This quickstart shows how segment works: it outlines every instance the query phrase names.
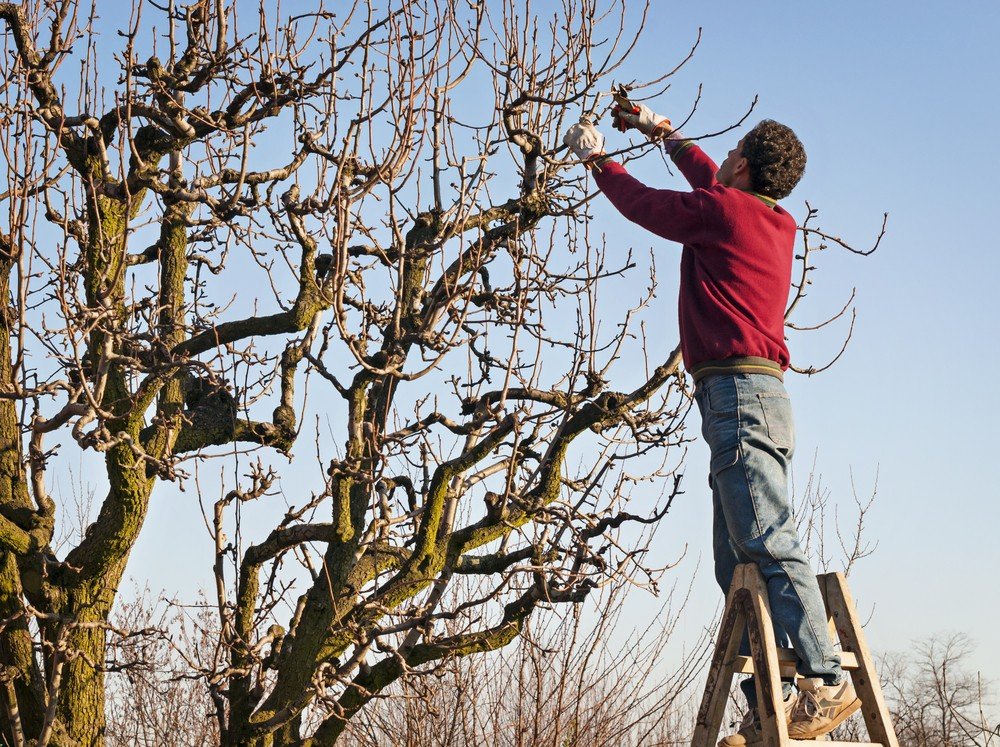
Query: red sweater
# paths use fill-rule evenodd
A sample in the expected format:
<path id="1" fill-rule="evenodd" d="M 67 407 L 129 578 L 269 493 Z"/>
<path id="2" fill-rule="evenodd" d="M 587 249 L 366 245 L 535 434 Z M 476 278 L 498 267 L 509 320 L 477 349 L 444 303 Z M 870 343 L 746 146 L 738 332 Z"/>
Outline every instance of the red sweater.
<path id="1" fill-rule="evenodd" d="M 700 363 L 740 356 L 764 357 L 787 369 L 790 357 L 784 341 L 784 316 L 790 284 L 797 221 L 779 205 L 755 194 L 724 186 L 716 180 L 717 165 L 699 148 L 687 141 L 675 151 L 674 161 L 694 190 L 687 192 L 649 188 L 628 174 L 622 165 L 608 160 L 594 176 L 599 188 L 626 218 L 666 239 L 682 243 L 679 300 L 679 319 L 682 353 L 688 370 Z"/>

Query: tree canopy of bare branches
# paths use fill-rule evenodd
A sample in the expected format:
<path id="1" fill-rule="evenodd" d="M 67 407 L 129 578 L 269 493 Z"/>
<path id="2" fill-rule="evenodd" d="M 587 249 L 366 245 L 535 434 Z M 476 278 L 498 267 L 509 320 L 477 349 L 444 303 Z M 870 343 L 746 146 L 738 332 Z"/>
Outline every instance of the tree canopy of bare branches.
<path id="1" fill-rule="evenodd" d="M 592 187 L 558 137 L 582 112 L 603 113 L 613 78 L 632 50 L 643 12 L 626 14 L 624 4 L 571 0 L 537 9 L 514 0 L 304 3 L 138 0 L 113 20 L 79 0 L 0 2 L 4 34 L 0 263 L 0 510 L 0 723 L 10 744 L 100 745 L 105 739 L 106 677 L 142 664 L 110 654 L 110 644 L 141 659 L 140 637 L 167 644 L 152 628 L 125 629 L 109 622 L 120 584 L 155 491 L 163 483 L 190 485 L 199 462 L 253 450 L 256 462 L 212 504 L 206 519 L 215 546 L 213 646 L 189 662 L 222 745 L 332 745 L 361 707 L 398 680 L 456 657 L 498 649 L 516 637 L 535 608 L 578 602 L 609 578 L 653 586 L 658 575 L 642 561 L 650 532 L 679 490 L 676 451 L 688 405 L 677 350 L 645 342 L 635 319 L 654 291 L 656 277 L 624 247 L 606 253 L 586 221 Z M 84 454 L 102 491 L 96 516 L 76 542 L 59 546 L 50 474 L 70 450 Z M 237 521 L 242 507 L 275 501 L 283 456 L 309 454 L 309 443 L 323 461 L 325 479 L 290 500 L 266 532 L 248 535 Z M 332 422 L 334 457 L 310 436 L 309 406 Z M 636 510 L 627 505 L 633 484 L 659 477 L 659 500 Z M 616 280 L 636 293 L 608 307 L 598 290 Z M 630 371 L 616 380 L 612 367 L 627 354 Z M 813 269 L 804 257 L 797 304 Z"/>

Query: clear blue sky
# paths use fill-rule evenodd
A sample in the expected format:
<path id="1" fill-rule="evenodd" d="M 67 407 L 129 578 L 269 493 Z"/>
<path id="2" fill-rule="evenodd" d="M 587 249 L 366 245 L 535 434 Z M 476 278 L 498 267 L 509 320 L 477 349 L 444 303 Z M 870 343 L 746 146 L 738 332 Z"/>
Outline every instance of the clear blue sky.
<path id="1" fill-rule="evenodd" d="M 994 429 L 1000 417 L 1000 395 L 994 379 L 1000 372 L 995 326 L 1000 317 L 1000 264 L 994 220 L 997 213 L 1000 110 L 996 93 L 1000 72 L 1000 6 L 996 3 L 843 2 L 681 3 L 656 1 L 644 42 L 621 78 L 649 79 L 677 64 L 703 26 L 701 49 L 667 93 L 650 104 L 665 115 L 687 113 L 696 84 L 704 83 L 703 101 L 687 133 L 713 132 L 738 118 L 755 94 L 761 96 L 756 118 L 771 117 L 793 125 L 809 150 L 806 178 L 784 204 L 801 220 L 806 199 L 821 210 L 821 226 L 861 245 L 873 238 L 885 211 L 890 213 L 889 231 L 878 253 L 864 260 L 829 251 L 820 260 L 816 290 L 800 321 L 817 320 L 857 286 L 859 319 L 851 345 L 835 368 L 814 378 L 789 377 L 798 431 L 797 476 L 802 485 L 814 456 L 835 504 L 851 506 L 851 472 L 861 495 L 869 493 L 878 472 L 878 496 L 866 534 L 879 545 L 876 554 L 859 566 L 851 584 L 864 612 L 877 602 L 868 630 L 870 642 L 880 650 L 904 650 L 911 640 L 942 631 L 965 631 L 978 643 L 976 662 L 986 676 L 1000 680 L 1000 539 L 1000 489 L 994 476 L 997 461 Z M 684 494 L 657 536 L 661 561 L 673 560 L 686 542 L 689 551 L 678 572 L 689 572 L 701 561 L 694 599 L 682 627 L 692 641 L 711 615 L 719 596 L 710 572 L 710 498 L 705 482 L 706 448 L 699 442 L 691 447 Z M 160 489 L 148 520 L 177 531 L 145 532 L 130 565 L 131 573 L 171 592 L 195 581 L 193 557 L 208 589 L 207 541 L 188 493 Z M 656 246 L 661 281 L 662 339 L 677 340 L 673 295 L 679 250 L 599 209 L 595 227 L 638 249 Z M 838 330 L 791 339 L 793 359 L 800 364 L 824 362 L 839 346 Z M 646 159 L 635 172 L 657 186 L 684 186 L 653 159 Z M 729 133 L 704 145 L 719 160 L 739 137 Z M 178 553 L 178 539 L 186 535 L 199 549 Z M 637 611 L 655 609 L 657 601 L 635 597 Z M 166 556 L 178 573 L 173 580 L 161 571 Z M 611 144 L 622 137 L 604 125 Z"/>

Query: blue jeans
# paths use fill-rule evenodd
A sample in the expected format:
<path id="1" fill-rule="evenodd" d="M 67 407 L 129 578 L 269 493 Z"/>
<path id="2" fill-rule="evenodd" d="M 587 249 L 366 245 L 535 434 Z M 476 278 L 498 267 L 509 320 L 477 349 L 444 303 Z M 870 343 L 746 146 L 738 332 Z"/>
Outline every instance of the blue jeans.
<path id="1" fill-rule="evenodd" d="M 799 659 L 798 670 L 802 676 L 822 678 L 826 684 L 836 684 L 845 678 L 829 635 L 825 609 L 814 572 L 800 544 L 788 492 L 788 472 L 794 448 L 794 431 L 790 402 L 781 380 L 765 374 L 710 375 L 697 383 L 695 397 L 702 415 L 702 433 L 711 450 L 709 483 L 713 494 L 713 544 L 716 578 L 725 593 L 729 590 L 736 564 L 750 562 L 757 564 L 766 583 L 778 646 L 787 645 L 789 640 Z"/>

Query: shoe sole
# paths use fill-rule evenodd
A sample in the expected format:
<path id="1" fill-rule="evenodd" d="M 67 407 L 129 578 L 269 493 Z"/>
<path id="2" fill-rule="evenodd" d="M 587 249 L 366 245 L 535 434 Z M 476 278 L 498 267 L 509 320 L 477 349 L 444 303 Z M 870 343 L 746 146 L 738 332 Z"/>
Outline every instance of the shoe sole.
<path id="1" fill-rule="evenodd" d="M 815 729 L 811 731 L 800 733 L 797 732 L 793 734 L 789 731 L 790 738 L 798 740 L 804 740 L 813 739 L 819 736 L 825 735 L 834 730 L 844 721 L 860 709 L 862 704 L 860 699 L 857 698 L 836 716 L 831 722 L 820 729 Z"/>

